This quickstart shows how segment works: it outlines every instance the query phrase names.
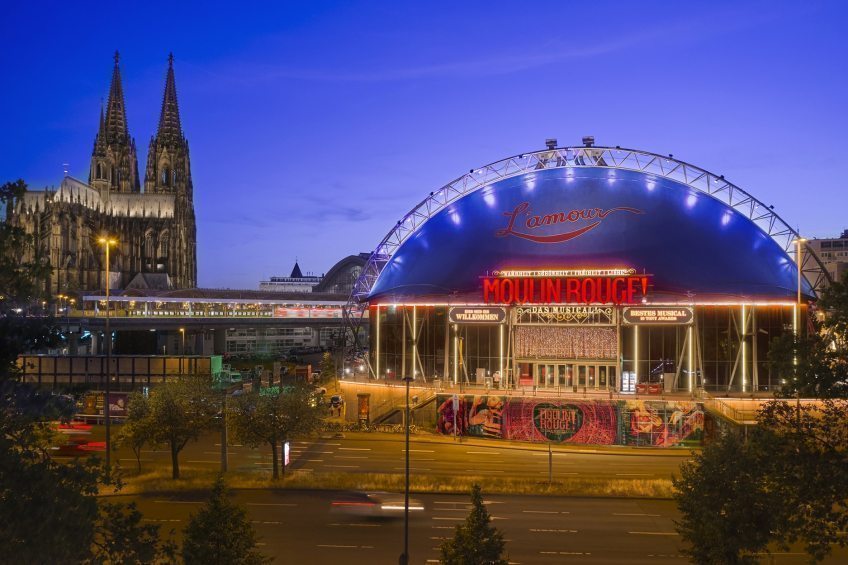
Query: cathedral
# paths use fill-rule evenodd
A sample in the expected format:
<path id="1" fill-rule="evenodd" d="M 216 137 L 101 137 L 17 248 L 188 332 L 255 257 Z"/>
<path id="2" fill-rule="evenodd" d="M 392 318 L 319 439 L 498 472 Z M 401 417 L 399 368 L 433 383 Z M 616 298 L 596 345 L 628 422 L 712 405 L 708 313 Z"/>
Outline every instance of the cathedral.
<path id="1" fill-rule="evenodd" d="M 51 271 L 45 290 L 52 294 L 109 288 L 175 289 L 196 287 L 196 230 L 188 143 L 183 134 L 179 113 L 173 65 L 173 56 L 169 56 L 161 111 L 156 134 L 150 141 L 143 186 L 139 176 L 135 142 L 129 131 L 117 51 L 106 108 L 101 107 L 99 126 L 94 142 L 87 183 L 66 175 L 58 189 L 30 190 L 20 199 L 7 207 L 7 221 L 23 227 L 37 238 L 34 253 L 50 258 Z M 105 250 L 97 241 L 105 235 L 119 241 L 111 251 L 109 276 L 105 272 Z"/>

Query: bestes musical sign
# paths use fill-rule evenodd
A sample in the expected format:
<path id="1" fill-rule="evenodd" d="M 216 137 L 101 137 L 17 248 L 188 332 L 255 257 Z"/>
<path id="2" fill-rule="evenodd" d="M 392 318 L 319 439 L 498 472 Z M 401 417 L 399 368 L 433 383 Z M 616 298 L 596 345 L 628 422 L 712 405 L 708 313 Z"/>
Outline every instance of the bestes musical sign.
<path id="1" fill-rule="evenodd" d="M 487 304 L 637 304 L 648 295 L 649 285 L 649 277 L 644 275 L 613 276 L 612 277 L 596 276 L 578 277 L 574 276 L 558 277 L 529 277 L 525 276 L 505 277 L 483 277 L 483 301 Z"/>

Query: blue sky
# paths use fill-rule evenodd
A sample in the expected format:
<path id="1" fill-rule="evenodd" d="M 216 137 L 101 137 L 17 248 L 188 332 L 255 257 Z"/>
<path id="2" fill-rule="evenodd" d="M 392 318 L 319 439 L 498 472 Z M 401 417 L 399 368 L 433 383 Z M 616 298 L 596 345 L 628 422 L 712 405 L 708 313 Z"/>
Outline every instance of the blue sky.
<path id="1" fill-rule="evenodd" d="M 305 271 L 324 272 L 346 254 L 372 250 L 397 220 L 427 194 L 473 167 L 543 146 L 545 137 L 557 137 L 563 146 L 591 133 L 600 145 L 618 145 L 669 154 L 721 174 L 760 198 L 807 236 L 831 236 L 848 227 L 845 169 L 848 125 L 847 2 L 592 2 L 350 2 L 234 3 L 145 2 L 136 8 L 116 9 L 122 4 L 5 2 L 0 27 L 5 46 L 0 52 L 3 81 L 0 90 L 0 180 L 23 178 L 35 188 L 60 182 L 65 161 L 73 175 L 85 179 L 102 97 L 107 96 L 114 49 L 120 49 L 130 132 L 137 140 L 142 173 L 149 139 L 156 129 L 169 51 L 173 51 L 183 128 L 190 142 L 198 227 L 199 285 L 207 287 L 255 288 L 263 277 L 288 273 L 296 256 Z"/>

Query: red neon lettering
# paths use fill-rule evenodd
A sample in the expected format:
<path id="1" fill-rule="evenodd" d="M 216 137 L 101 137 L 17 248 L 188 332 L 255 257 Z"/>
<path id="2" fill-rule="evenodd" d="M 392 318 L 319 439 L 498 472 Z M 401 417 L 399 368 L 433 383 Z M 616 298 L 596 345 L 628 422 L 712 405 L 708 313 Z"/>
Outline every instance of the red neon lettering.
<path id="1" fill-rule="evenodd" d="M 579 279 L 571 278 L 566 278 L 566 297 L 565 302 L 568 303 L 576 302 L 580 302 L 580 283 Z"/>
<path id="2" fill-rule="evenodd" d="M 484 302 L 488 304 L 492 302 L 501 302 L 500 297 L 500 280 L 498 279 L 485 278 L 483 284 Z"/>
<path id="3" fill-rule="evenodd" d="M 514 299 L 515 290 L 514 289 L 514 283 L 512 279 L 502 279 L 501 284 L 500 302 L 509 304 L 513 303 Z"/>
<path id="4" fill-rule="evenodd" d="M 583 279 L 581 289 L 581 302 L 586 303 L 590 303 L 595 302 L 597 289 L 596 288 L 596 280 L 591 278 Z"/>

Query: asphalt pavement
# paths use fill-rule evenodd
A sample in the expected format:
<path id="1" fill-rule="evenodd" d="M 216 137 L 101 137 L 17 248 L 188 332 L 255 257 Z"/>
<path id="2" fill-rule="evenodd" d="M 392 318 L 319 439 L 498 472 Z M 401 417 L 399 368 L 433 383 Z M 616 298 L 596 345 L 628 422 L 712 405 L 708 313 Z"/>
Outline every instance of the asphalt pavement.
<path id="1" fill-rule="evenodd" d="M 583 564 L 681 564 L 687 561 L 680 553 L 680 539 L 674 529 L 673 521 L 677 516 L 673 501 L 664 500 L 486 495 L 484 499 L 495 524 L 504 533 L 510 564 L 578 563 Z M 275 557 L 277 563 L 367 565 L 396 563 L 403 547 L 403 522 L 400 511 L 395 519 L 374 519 L 335 513 L 330 504 L 340 493 L 324 491 L 242 490 L 234 493 L 235 500 L 246 507 L 261 540 L 260 550 Z M 424 507 L 424 511 L 413 513 L 410 523 L 410 564 L 438 563 L 440 543 L 452 536 L 455 526 L 466 518 L 469 507 L 467 495 L 413 495 Z M 181 493 L 170 497 L 161 494 L 129 497 L 137 501 L 147 521 L 159 524 L 163 532 L 184 529 L 189 515 L 202 505 L 202 495 Z M 805 564 L 804 554 L 796 550 L 776 554 L 770 564 Z M 843 563 L 848 554 L 842 552 L 829 563 Z"/>
<path id="2" fill-rule="evenodd" d="M 503 442 L 495 440 L 458 440 L 425 434 L 417 434 L 411 437 L 410 451 L 411 469 L 413 473 L 454 476 L 472 475 L 532 478 L 542 480 L 548 476 L 549 455 L 546 446 Z M 291 469 L 309 472 L 383 473 L 402 473 L 404 468 L 405 441 L 402 434 L 372 433 L 345 433 L 344 437 L 308 438 L 291 441 Z M 595 477 L 633 479 L 667 478 L 677 471 L 681 463 L 692 456 L 686 449 L 596 448 L 585 446 L 554 446 L 552 450 L 553 474 L 555 478 L 576 477 Z M 221 434 L 207 434 L 198 441 L 189 443 L 180 455 L 181 467 L 219 469 L 221 460 Z M 228 466 L 230 471 L 270 470 L 272 463 L 270 446 L 248 447 L 232 441 L 228 447 Z M 170 453 L 166 446 L 148 447 L 142 450 L 142 467 L 170 465 Z M 113 454 L 113 460 L 130 469 L 136 465 L 135 457 L 129 449 L 123 448 Z M 102 429 L 94 428 L 90 437 L 93 442 L 102 438 Z"/>

